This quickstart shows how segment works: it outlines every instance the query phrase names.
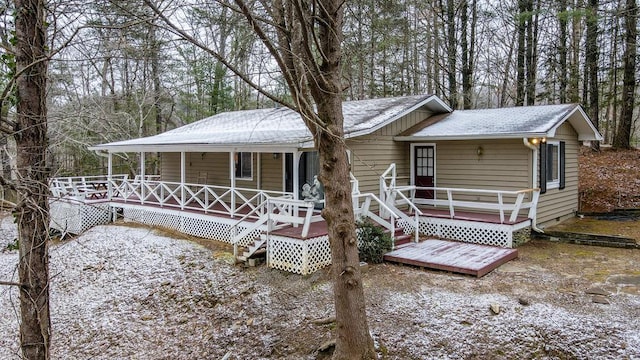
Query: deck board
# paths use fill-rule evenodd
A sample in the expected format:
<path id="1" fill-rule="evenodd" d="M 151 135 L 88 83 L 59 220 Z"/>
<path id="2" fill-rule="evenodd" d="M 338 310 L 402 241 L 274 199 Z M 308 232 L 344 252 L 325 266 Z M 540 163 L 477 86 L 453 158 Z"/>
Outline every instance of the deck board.
<path id="1" fill-rule="evenodd" d="M 384 255 L 384 260 L 399 263 L 477 276 L 482 277 L 499 266 L 518 257 L 517 249 L 509 249 L 490 246 L 450 241 L 430 239 L 417 243 L 405 244 Z"/>

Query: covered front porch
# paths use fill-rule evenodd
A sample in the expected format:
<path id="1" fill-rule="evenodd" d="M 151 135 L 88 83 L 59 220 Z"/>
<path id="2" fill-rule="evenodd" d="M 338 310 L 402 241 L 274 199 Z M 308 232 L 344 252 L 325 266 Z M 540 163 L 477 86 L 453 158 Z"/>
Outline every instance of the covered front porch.
<path id="1" fill-rule="evenodd" d="M 51 180 L 52 200 L 52 227 L 65 232 L 80 233 L 93 226 L 121 218 L 155 226 L 160 226 L 191 235 L 231 243 L 235 248 L 234 254 L 238 260 L 246 260 L 261 248 L 266 248 L 268 266 L 300 274 L 308 274 L 330 264 L 330 251 L 326 225 L 320 215 L 320 201 L 297 199 L 294 192 L 183 182 L 164 181 L 157 175 L 138 175 L 131 178 L 126 175 L 109 174 L 105 176 L 57 178 Z M 511 248 L 513 232 L 535 224 L 536 189 L 529 189 L 516 192 L 472 189 L 423 188 L 412 186 L 396 187 L 391 170 L 380 177 L 381 191 L 379 196 L 372 193 L 360 193 L 358 180 L 352 175 L 351 179 L 354 213 L 359 220 L 367 218 L 383 227 L 395 237 L 408 238 L 417 244 L 421 237 L 434 237 Z M 435 196 L 428 198 L 419 197 L 425 191 L 432 191 Z"/>

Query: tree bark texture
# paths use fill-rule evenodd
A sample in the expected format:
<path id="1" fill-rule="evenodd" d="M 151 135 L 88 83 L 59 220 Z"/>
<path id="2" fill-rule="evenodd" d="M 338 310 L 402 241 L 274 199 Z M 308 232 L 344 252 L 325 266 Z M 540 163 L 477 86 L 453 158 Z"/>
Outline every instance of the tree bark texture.
<path id="1" fill-rule="evenodd" d="M 587 75 L 585 79 L 585 84 L 588 90 L 588 113 L 596 129 L 599 129 L 599 100 L 598 77 L 598 50 L 597 39 L 598 25 L 597 21 L 598 17 L 598 0 L 589 0 L 586 15 L 586 57 L 585 59 L 587 71 Z M 592 142 L 592 147 L 599 150 L 599 142 Z"/>
<path id="2" fill-rule="evenodd" d="M 19 278 L 22 285 L 20 293 L 21 322 L 20 327 L 20 338 L 22 354 L 25 359 L 49 359 L 50 330 L 48 253 L 49 227 L 48 190 L 47 181 L 49 173 L 46 165 L 47 135 L 46 102 L 46 87 L 47 65 L 45 49 L 46 44 L 44 0 L 15 0 L 16 14 L 16 42 L 15 49 L 16 63 L 17 113 L 15 135 L 17 147 L 18 201 L 14 212 L 18 226 L 19 254 Z"/>
<path id="3" fill-rule="evenodd" d="M 344 141 L 342 103 L 342 85 L 341 81 L 343 4 L 340 0 L 319 1 L 318 41 L 322 56 L 318 73 L 308 78 L 310 91 L 317 105 L 317 116 L 325 125 L 317 132 L 316 143 L 320 158 L 320 179 L 324 185 L 326 206 L 322 214 L 327 223 L 332 256 L 332 269 L 336 318 L 336 346 L 333 358 L 337 360 L 348 359 L 375 359 L 376 355 L 368 327 L 363 286 L 359 265 L 359 258 L 351 193 L 348 158 Z"/>
<path id="4" fill-rule="evenodd" d="M 614 140 L 613 146 L 616 148 L 623 148 L 627 149 L 631 148 L 631 139 L 635 96 L 636 80 L 637 33 L 637 18 L 638 6 L 635 0 L 627 0 L 625 12 L 625 42 L 624 65 L 622 112 Z"/>

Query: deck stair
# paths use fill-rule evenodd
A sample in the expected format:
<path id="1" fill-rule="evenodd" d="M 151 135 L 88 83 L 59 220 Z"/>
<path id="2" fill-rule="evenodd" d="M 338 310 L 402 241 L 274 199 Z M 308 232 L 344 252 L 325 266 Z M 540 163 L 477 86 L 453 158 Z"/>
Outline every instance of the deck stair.
<path id="1" fill-rule="evenodd" d="M 263 233 L 251 244 L 247 246 L 245 251 L 243 251 L 242 255 L 238 255 L 237 258 L 238 261 L 242 262 L 246 261 L 253 256 L 258 253 L 263 253 L 259 250 L 266 248 L 267 235 Z"/>
<path id="2" fill-rule="evenodd" d="M 411 234 L 405 234 L 403 229 L 401 228 L 396 228 L 394 234 L 392 235 L 394 240 L 394 247 L 405 244 L 410 243 L 413 241 L 413 235 Z M 389 230 L 385 230 L 386 233 L 389 233 Z"/>

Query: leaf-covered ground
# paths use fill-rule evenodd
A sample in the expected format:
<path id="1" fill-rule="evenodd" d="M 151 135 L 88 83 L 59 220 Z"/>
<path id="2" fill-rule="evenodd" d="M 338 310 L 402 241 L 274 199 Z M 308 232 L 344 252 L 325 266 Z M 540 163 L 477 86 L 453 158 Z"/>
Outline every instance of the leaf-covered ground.
<path id="1" fill-rule="evenodd" d="M 51 245 L 52 359 L 220 359 L 229 353 L 229 359 L 312 359 L 325 358 L 315 350 L 324 342 L 332 338 L 335 324 L 318 325 L 313 321 L 333 315 L 332 291 L 327 268 L 307 277 L 261 267 L 245 268 L 228 263 L 230 253 L 220 245 L 205 247 L 191 241 L 167 236 L 146 228 L 112 225 L 95 227 L 77 238 Z M 533 241 L 519 247 L 519 258 L 504 265 L 480 279 L 389 264 L 371 265 L 364 278 L 368 320 L 381 359 L 640 359 L 640 292 L 640 250 L 625 250 Z M 0 286 L 0 359 L 19 359 L 17 290 Z M 15 280 L 18 251 L 5 248 L 16 237 L 15 225 L 9 216 L 0 217 L 0 280 Z M 490 310 L 490 304 L 498 305 L 501 311 L 494 315 Z M 594 292 L 602 294 L 600 300 L 609 304 L 594 302 Z"/>
<path id="2" fill-rule="evenodd" d="M 596 152 L 587 147 L 582 147 L 580 152 L 579 165 L 579 187 L 581 199 L 581 206 L 580 211 L 584 213 L 601 212 L 607 212 L 617 209 L 640 208 L 640 150 L 636 149 L 630 150 L 613 150 L 609 148 L 602 147 L 600 152 Z"/>

